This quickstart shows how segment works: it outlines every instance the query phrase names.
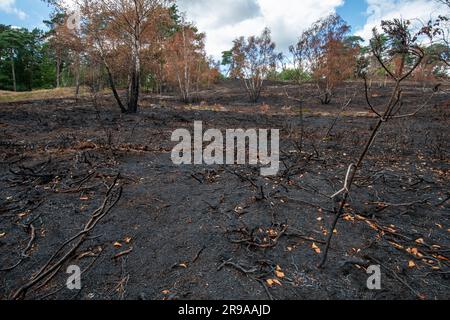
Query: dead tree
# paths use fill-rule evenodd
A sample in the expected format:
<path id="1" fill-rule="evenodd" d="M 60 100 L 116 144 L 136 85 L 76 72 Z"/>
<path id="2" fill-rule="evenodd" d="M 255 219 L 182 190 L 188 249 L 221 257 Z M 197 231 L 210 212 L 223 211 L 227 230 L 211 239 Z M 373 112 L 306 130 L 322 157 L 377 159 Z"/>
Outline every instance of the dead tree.
<path id="1" fill-rule="evenodd" d="M 371 49 L 373 54 L 381 66 L 395 83 L 390 98 L 384 107 L 384 111 L 380 111 L 371 103 L 368 92 L 369 91 L 366 77 L 364 76 L 366 99 L 369 109 L 377 116 L 378 121 L 362 151 L 357 161 L 349 165 L 343 188 L 331 197 L 334 199 L 338 196 L 342 195 L 342 200 L 339 208 L 329 230 L 325 249 L 319 267 L 323 267 L 326 263 L 327 257 L 334 231 L 339 220 L 344 213 L 357 172 L 361 169 L 365 159 L 371 148 L 380 130 L 386 122 L 396 119 L 414 116 L 426 106 L 425 104 L 417 108 L 415 112 L 408 114 L 400 114 L 402 107 L 402 83 L 411 76 L 414 71 L 420 64 L 424 57 L 424 52 L 417 43 L 418 38 L 421 33 L 411 34 L 410 29 L 410 21 L 396 20 L 390 21 L 382 21 L 382 28 L 384 32 L 384 36 L 388 38 L 387 43 L 383 41 L 382 36 L 378 32 L 376 28 L 373 31 L 374 36 L 371 42 Z M 390 68 L 386 62 L 386 58 L 397 58 L 400 62 L 395 71 Z M 414 62 L 408 67 L 407 60 L 411 60 Z"/>

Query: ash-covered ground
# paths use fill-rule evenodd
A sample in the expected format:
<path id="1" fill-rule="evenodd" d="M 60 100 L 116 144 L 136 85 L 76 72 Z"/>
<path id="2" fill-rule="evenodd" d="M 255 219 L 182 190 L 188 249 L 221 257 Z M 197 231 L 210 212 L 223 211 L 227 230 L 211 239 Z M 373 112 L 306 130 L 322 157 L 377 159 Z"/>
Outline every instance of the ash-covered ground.
<path id="1" fill-rule="evenodd" d="M 51 299 L 413 299 L 450 299 L 449 269 L 450 123 L 449 95 L 444 90 L 434 94 L 425 108 L 413 117 L 397 119 L 385 124 L 356 179 L 346 211 L 335 232 L 326 267 L 317 268 L 338 202 L 329 197 L 342 188 L 348 166 L 356 160 L 369 137 L 377 120 L 367 107 L 362 83 L 348 83 L 339 90 L 331 105 L 324 106 L 308 94 L 309 86 L 302 87 L 304 120 L 302 130 L 299 102 L 289 99 L 286 92 L 294 97 L 299 90 L 294 86 L 269 82 L 259 103 L 250 104 L 238 83 L 226 82 L 201 93 L 198 103 L 184 105 L 172 96 L 143 95 L 139 115 L 122 115 L 110 96 L 99 96 L 96 103 L 89 98 L 4 103 L 0 105 L 0 286 L 0 298 Z M 277 177 L 262 177 L 258 166 L 175 166 L 171 160 L 171 133 L 180 127 L 193 131 L 194 121 L 203 121 L 204 129 L 280 129 L 281 167 Z M 403 101 L 405 113 L 412 112 L 432 95 L 432 91 L 413 83 L 406 85 Z M 369 265 L 381 265 L 382 290 L 369 290 L 366 286 Z M 81 268 L 81 290 L 69 290 L 66 286 L 70 264 Z M 390 89 L 373 84 L 372 98 L 379 107 L 389 98 Z M 341 108 L 353 97 L 347 108 Z"/>

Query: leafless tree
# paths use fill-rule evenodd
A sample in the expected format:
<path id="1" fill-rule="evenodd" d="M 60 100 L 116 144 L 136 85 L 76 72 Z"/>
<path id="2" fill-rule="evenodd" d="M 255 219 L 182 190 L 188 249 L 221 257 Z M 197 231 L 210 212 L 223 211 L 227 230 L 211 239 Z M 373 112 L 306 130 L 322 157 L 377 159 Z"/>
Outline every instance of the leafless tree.
<path id="1" fill-rule="evenodd" d="M 403 104 L 401 103 L 402 97 L 402 83 L 411 76 L 411 75 L 421 63 L 424 57 L 424 52 L 418 44 L 418 38 L 421 33 L 412 34 L 410 30 L 410 21 L 394 20 L 392 21 L 382 21 L 382 27 L 385 37 L 381 36 L 376 29 L 372 30 L 374 35 L 371 44 L 372 53 L 395 84 L 390 97 L 384 106 L 384 112 L 373 105 L 369 98 L 367 81 L 365 77 L 365 88 L 367 104 L 371 111 L 378 117 L 378 121 L 373 130 L 358 159 L 353 163 L 349 165 L 343 188 L 331 197 L 334 198 L 341 196 L 342 200 L 339 208 L 329 230 L 328 237 L 322 259 L 319 267 L 323 267 L 326 263 L 327 257 L 334 231 L 339 220 L 344 213 L 357 172 L 361 169 L 365 159 L 369 152 L 380 130 L 386 122 L 402 118 L 414 116 L 426 107 L 426 103 L 418 107 L 414 112 L 407 114 L 401 114 Z M 386 61 L 397 57 L 400 63 L 394 70 L 388 66 Z M 413 60 L 412 64 L 408 68 L 407 60 Z"/>

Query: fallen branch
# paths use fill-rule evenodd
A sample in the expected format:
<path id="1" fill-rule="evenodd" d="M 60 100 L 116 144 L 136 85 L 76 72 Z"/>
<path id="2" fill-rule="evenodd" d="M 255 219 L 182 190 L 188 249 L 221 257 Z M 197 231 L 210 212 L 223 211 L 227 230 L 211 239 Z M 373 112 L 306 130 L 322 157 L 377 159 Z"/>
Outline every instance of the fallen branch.
<path id="1" fill-rule="evenodd" d="M 0 269 L 0 272 L 6 272 L 11 271 L 20 265 L 25 259 L 29 258 L 29 255 L 26 253 L 32 248 L 36 235 L 35 228 L 31 223 L 29 227 L 30 229 L 30 238 L 26 247 L 23 251 L 22 251 L 20 260 L 17 263 L 10 267 L 4 269 Z"/>
<path id="2" fill-rule="evenodd" d="M 114 260 L 129 254 L 133 251 L 133 247 L 130 247 L 132 248 L 123 251 L 115 255 L 114 255 L 112 259 Z"/>
<path id="3" fill-rule="evenodd" d="M 120 199 L 122 194 L 122 189 L 121 185 L 115 195 L 112 190 L 116 187 L 118 179 L 120 178 L 120 174 L 118 174 L 111 185 L 108 189 L 105 199 L 101 207 L 94 211 L 89 221 L 85 225 L 82 231 L 65 242 L 60 247 L 40 270 L 32 277 L 30 281 L 18 289 L 11 297 L 14 300 L 24 299 L 28 290 L 50 275 L 50 277 L 45 281 L 49 281 L 55 274 L 55 270 L 59 269 L 75 252 L 82 244 L 89 234 L 102 219 L 113 209 Z M 52 265 L 51 265 L 53 261 L 63 249 L 77 239 L 78 240 L 63 256 Z"/>
<path id="4" fill-rule="evenodd" d="M 398 281 L 411 291 L 415 296 L 421 300 L 424 300 L 424 296 L 418 292 L 413 288 L 403 279 L 394 271 L 389 268 L 383 264 L 378 260 L 370 256 L 365 256 L 364 258 L 372 261 L 376 263 L 382 267 L 386 270 Z"/>

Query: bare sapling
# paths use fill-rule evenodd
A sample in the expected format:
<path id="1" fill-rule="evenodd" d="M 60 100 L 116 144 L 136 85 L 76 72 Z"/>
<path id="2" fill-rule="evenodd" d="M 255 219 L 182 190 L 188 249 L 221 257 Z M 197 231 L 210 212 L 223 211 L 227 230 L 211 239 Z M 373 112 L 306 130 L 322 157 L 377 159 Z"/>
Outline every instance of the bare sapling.
<path id="1" fill-rule="evenodd" d="M 394 87 L 387 102 L 384 107 L 384 111 L 379 110 L 370 101 L 368 85 L 366 76 L 363 74 L 365 85 L 365 93 L 367 104 L 371 111 L 378 119 L 378 121 L 373 130 L 367 142 L 364 146 L 358 159 L 349 165 L 344 182 L 343 188 L 334 194 L 331 198 L 342 197 L 339 208 L 329 229 L 326 245 L 319 267 L 323 267 L 326 263 L 329 250 L 334 231 L 339 220 L 342 216 L 347 205 L 352 188 L 357 174 L 361 169 L 366 157 L 370 151 L 381 128 L 388 122 L 396 119 L 414 116 L 427 106 L 426 102 L 411 113 L 407 114 L 401 114 L 403 104 L 401 103 L 402 97 L 402 83 L 411 76 L 421 63 L 424 57 L 424 52 L 418 43 L 418 38 L 424 33 L 421 31 L 417 33 L 412 33 L 410 29 L 410 21 L 396 20 L 382 22 L 383 35 L 379 34 L 376 28 L 373 31 L 373 38 L 370 45 L 372 53 L 382 67 L 394 83 Z M 398 62 L 394 68 L 388 66 L 387 59 L 394 59 Z M 408 60 L 413 62 L 408 64 Z"/>

